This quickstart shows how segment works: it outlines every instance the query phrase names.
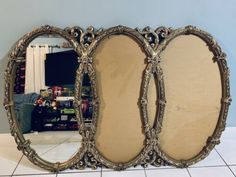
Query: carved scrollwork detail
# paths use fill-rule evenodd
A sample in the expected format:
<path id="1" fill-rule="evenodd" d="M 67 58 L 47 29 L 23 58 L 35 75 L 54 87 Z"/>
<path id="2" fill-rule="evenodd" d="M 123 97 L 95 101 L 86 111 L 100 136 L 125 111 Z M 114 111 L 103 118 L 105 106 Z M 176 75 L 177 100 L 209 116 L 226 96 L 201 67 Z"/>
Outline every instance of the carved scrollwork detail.
<path id="1" fill-rule="evenodd" d="M 178 167 L 186 167 L 206 157 L 212 149 L 219 141 L 220 136 L 225 127 L 229 104 L 232 100 L 230 96 L 229 73 L 226 60 L 226 55 L 221 49 L 213 37 L 209 34 L 193 26 L 189 26 L 180 29 L 174 30 L 170 28 L 162 27 L 152 30 L 149 26 L 142 29 L 132 29 L 121 25 L 106 29 L 96 29 L 91 26 L 84 30 L 77 26 L 70 28 L 61 29 L 47 25 L 45 25 L 25 35 L 19 40 L 9 56 L 9 60 L 5 74 L 5 91 L 4 106 L 7 111 L 7 114 L 12 136 L 14 137 L 19 149 L 26 155 L 31 162 L 41 167 L 51 171 L 57 171 L 69 168 L 83 169 L 87 167 L 95 169 L 95 168 L 103 166 L 117 170 L 122 170 L 132 166 L 141 165 L 145 167 L 149 164 L 156 166 L 169 165 L 174 165 Z M 11 90 L 13 82 L 11 76 L 18 61 L 22 60 L 22 54 L 29 43 L 38 36 L 47 33 L 55 33 L 63 37 L 68 40 L 78 54 L 78 61 L 80 64 L 76 74 L 75 93 L 76 93 L 75 100 L 76 115 L 80 125 L 79 133 L 83 136 L 82 147 L 72 160 L 64 163 L 50 163 L 40 158 L 37 154 L 30 146 L 30 142 L 21 135 L 12 110 L 13 103 Z M 207 144 L 200 155 L 189 161 L 179 161 L 177 162 L 170 158 L 160 151 L 158 135 L 161 130 L 165 107 L 166 103 L 164 87 L 164 75 L 160 63 L 161 62 L 160 53 L 170 41 L 173 38 L 182 34 L 194 34 L 205 40 L 214 55 L 213 59 L 219 66 L 222 77 L 223 92 L 222 95 L 222 106 L 219 125 L 213 136 L 208 139 Z M 100 152 L 96 148 L 94 138 L 96 131 L 96 127 L 99 110 L 99 97 L 97 93 L 96 74 L 93 65 L 93 54 L 96 48 L 104 38 L 114 34 L 123 34 L 129 36 L 137 42 L 146 54 L 147 65 L 143 74 L 141 92 L 138 103 L 140 108 L 142 123 L 145 135 L 145 146 L 137 157 L 131 161 L 126 163 L 114 163 L 104 158 Z M 93 113 L 92 122 L 90 127 L 86 127 L 83 121 L 83 117 L 81 108 L 82 104 L 81 92 L 83 77 L 84 74 L 88 74 L 90 79 L 93 99 Z M 154 125 L 150 125 L 147 111 L 148 101 L 148 89 L 151 76 L 155 79 L 158 98 L 156 103 L 157 109 L 157 117 Z"/>
<path id="2" fill-rule="evenodd" d="M 169 164 L 160 157 L 159 157 L 158 153 L 154 150 L 152 150 L 150 151 L 145 154 L 145 158 L 144 159 L 141 163 L 141 164 L 144 168 L 148 167 L 149 164 L 153 166 L 159 167 L 162 166 L 168 166 Z"/>
<path id="3" fill-rule="evenodd" d="M 219 54 L 221 55 L 214 56 L 213 59 L 214 62 L 219 62 L 221 60 L 226 60 L 226 56 L 228 56 L 223 52 L 221 53 Z"/>
<path id="4" fill-rule="evenodd" d="M 100 35 L 100 34 L 103 30 L 103 28 L 97 29 L 93 28 L 95 27 L 90 26 L 85 30 L 84 30 L 81 28 L 77 26 L 76 27 L 68 28 L 65 29 L 68 33 L 74 36 L 74 37 L 82 47 L 85 52 L 88 47 L 89 47 L 91 43 L 95 41 L 97 36 Z"/>
<path id="5" fill-rule="evenodd" d="M 212 137 L 212 136 L 208 138 L 207 143 L 220 144 L 220 139 L 218 138 Z"/>
<path id="6" fill-rule="evenodd" d="M 156 33 L 152 30 L 151 29 L 151 28 L 147 26 L 148 27 L 143 28 L 142 30 L 137 28 L 136 29 L 141 35 L 142 33 L 142 35 L 152 48 L 154 48 L 158 45 L 159 41 L 159 39 L 157 33 Z"/>
<path id="7" fill-rule="evenodd" d="M 169 163 L 160 157 L 158 151 L 157 153 L 158 145 L 158 141 L 157 136 L 159 131 L 151 127 L 149 136 L 146 141 L 146 145 L 148 148 L 143 153 L 143 157 L 141 162 L 140 163 L 142 166 L 146 168 L 148 165 L 152 165 L 157 167 L 162 166 L 170 165 Z"/>
<path id="8" fill-rule="evenodd" d="M 80 38 L 83 32 L 83 29 L 77 26 L 71 28 L 69 27 L 65 28 L 65 31 L 71 35 L 79 42 L 80 42 Z"/>
<path id="9" fill-rule="evenodd" d="M 164 42 L 164 39 L 174 30 L 172 28 L 168 28 L 161 26 L 162 27 L 158 27 L 155 31 L 155 32 L 158 36 L 159 40 L 159 45 L 163 40 Z"/>
<path id="10" fill-rule="evenodd" d="M 148 43 L 153 49 L 156 49 L 159 44 L 170 34 L 172 30 L 171 28 L 161 27 L 157 28 L 156 30 L 152 30 L 151 28 L 147 26 L 148 27 L 143 28 L 142 30 L 137 28 L 136 29 L 145 39 Z"/>
<path id="11" fill-rule="evenodd" d="M 80 160 L 76 164 L 71 167 L 71 169 L 84 169 L 88 167 L 88 168 L 97 169 L 99 167 L 101 167 L 101 163 L 97 161 L 93 154 L 89 152 L 86 152 Z"/>
<path id="12" fill-rule="evenodd" d="M 104 30 L 101 28 L 97 30 L 93 29 L 95 28 L 91 26 L 87 28 L 87 29 L 82 35 L 80 40 L 82 45 L 84 45 L 85 48 L 89 47 L 92 42 L 96 39 L 96 35 L 97 36 Z"/>

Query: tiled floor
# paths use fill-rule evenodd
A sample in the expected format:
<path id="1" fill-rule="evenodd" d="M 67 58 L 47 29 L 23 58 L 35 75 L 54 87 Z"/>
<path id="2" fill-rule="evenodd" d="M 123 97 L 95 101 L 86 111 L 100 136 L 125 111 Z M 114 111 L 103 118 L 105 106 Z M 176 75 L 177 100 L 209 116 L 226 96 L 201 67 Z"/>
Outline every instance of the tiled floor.
<path id="1" fill-rule="evenodd" d="M 36 151 L 40 156 L 48 161 L 55 163 L 56 162 L 63 162 L 67 160 L 75 154 L 81 146 L 82 137 L 78 133 L 78 131 L 45 131 L 47 132 L 34 133 L 30 133 L 24 134 L 25 139 L 30 139 L 31 143 L 31 147 L 36 150 Z M 63 151 L 63 155 L 61 155 L 62 153 Z"/>
<path id="2" fill-rule="evenodd" d="M 143 169 L 142 167 L 130 168 L 124 171 L 118 172 L 108 169 L 100 169 L 94 170 L 86 169 L 82 171 L 78 170 L 66 170 L 57 174 L 54 174 L 37 167 L 30 163 L 27 158 L 22 156 L 21 152 L 16 149 L 14 139 L 8 134 L 0 134 L 0 177 L 6 176 L 11 177 L 9 176 L 42 177 L 153 177 L 196 177 L 236 177 L 236 128 L 227 128 L 223 135 L 222 134 L 221 144 L 216 147 L 206 159 L 186 169 L 178 169 L 171 167 L 150 167 Z"/>

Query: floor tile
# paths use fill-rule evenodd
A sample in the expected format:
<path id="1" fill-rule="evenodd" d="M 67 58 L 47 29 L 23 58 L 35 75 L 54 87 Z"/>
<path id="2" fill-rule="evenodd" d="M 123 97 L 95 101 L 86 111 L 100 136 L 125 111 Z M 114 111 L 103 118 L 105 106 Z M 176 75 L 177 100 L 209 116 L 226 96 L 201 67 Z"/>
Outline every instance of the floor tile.
<path id="1" fill-rule="evenodd" d="M 57 177 L 101 177 L 101 172 L 85 172 L 81 173 L 72 173 L 58 174 Z"/>
<path id="2" fill-rule="evenodd" d="M 225 131 L 223 131 L 221 138 L 226 139 L 224 138 L 228 139 L 226 138 L 230 138 L 233 137 L 231 136 L 236 137 L 236 127 L 226 127 Z"/>
<path id="3" fill-rule="evenodd" d="M 230 166 L 230 168 L 233 172 L 236 177 L 236 166 Z"/>
<path id="4" fill-rule="evenodd" d="M 222 166 L 226 165 L 225 163 L 216 151 L 214 148 L 209 155 L 210 156 L 208 156 L 203 160 L 191 166 L 190 165 L 190 169 L 192 167 L 202 167 L 206 166 L 204 167 L 211 166 Z"/>
<path id="5" fill-rule="evenodd" d="M 210 167 L 194 168 L 189 168 L 189 170 L 191 177 L 234 177 L 234 176 L 230 170 L 227 166 L 223 167 Z"/>
<path id="6" fill-rule="evenodd" d="M 17 166 L 17 162 L 15 161 L 10 160 L 2 157 L 0 157 L 0 175 L 11 175 L 16 167 Z"/>
<path id="7" fill-rule="evenodd" d="M 14 173 L 14 175 L 19 175 L 36 174 L 34 175 L 39 174 L 45 174 L 50 173 L 50 172 L 43 169 L 35 165 L 28 160 L 27 157 L 24 156 L 17 167 Z"/>
<path id="8" fill-rule="evenodd" d="M 171 169 L 157 169 L 149 170 L 145 170 L 146 172 L 146 176 L 149 177 L 159 176 L 162 177 L 189 177 L 189 175 L 186 169 L 179 169 L 173 168 Z"/>
<path id="9" fill-rule="evenodd" d="M 236 175 L 236 140 L 236 128 L 229 128 L 228 126 L 222 135 L 221 140 L 221 145 L 216 146 L 216 150 L 213 150 L 207 158 L 194 165 L 189 168 L 189 171 L 192 177 L 234 177 L 233 173 L 230 170 L 225 164 L 219 155 L 220 154 Z M 19 176 L 46 177 L 56 177 L 56 175 L 38 167 L 33 164 L 24 156 L 18 165 L 18 162 L 22 156 L 22 152 L 18 151 L 15 143 L 13 137 L 9 134 L 1 134 L 0 149 L 0 177 L 11 175 L 15 168 L 16 168 L 13 176 Z M 84 170 L 71 170 L 69 169 L 59 173 L 57 177 L 71 177 L 75 176 L 84 177 L 100 177 L 101 175 L 107 177 L 133 177 L 145 177 L 145 171 L 146 173 L 146 177 L 156 176 L 167 177 L 190 177 L 186 169 L 177 169 L 171 166 L 166 166 L 156 167 L 149 165 L 144 171 L 142 166 L 138 166 L 135 168 L 129 168 L 124 171 L 118 172 L 111 169 L 99 168 L 95 170 L 88 168 Z M 78 138 L 67 135 L 63 136 L 64 140 L 68 138 L 68 142 L 72 144 L 73 147 Z M 61 143 L 58 148 L 60 151 L 65 148 L 69 148 L 70 144 L 65 144 Z M 76 150 L 71 148 L 69 154 L 73 154 L 72 150 Z M 54 141 L 60 141 L 60 136 Z"/>
<path id="10" fill-rule="evenodd" d="M 160 169 L 170 169 L 175 168 L 177 167 L 171 166 L 163 166 L 155 167 L 157 166 L 148 165 L 145 169 L 145 170 L 149 170 Z"/>
<path id="11" fill-rule="evenodd" d="M 140 165 L 137 165 L 139 166 L 127 168 L 126 171 L 139 170 L 144 170 L 144 167 Z M 113 169 L 102 167 L 102 171 L 105 171 L 103 172 L 108 171 L 115 171 Z"/>
<path id="12" fill-rule="evenodd" d="M 11 175 L 16 167 L 23 154 L 19 151 L 17 149 L 15 144 L 12 144 L 15 146 L 8 146 L 8 142 L 7 144 L 1 146 L 0 149 L 0 175 Z"/>
<path id="13" fill-rule="evenodd" d="M 79 135 L 77 131 L 46 131 L 44 132 L 37 132 L 24 134 L 24 136 L 26 139 L 30 139 L 32 143 L 33 144 L 37 145 L 38 144 L 44 143 L 51 144 L 60 144 L 69 139 L 75 136 L 79 137 L 76 139 L 81 140 L 81 136 Z"/>
<path id="14" fill-rule="evenodd" d="M 64 131 L 58 132 L 49 131 L 49 132 L 26 133 L 24 136 L 32 142 L 32 143 L 31 147 L 36 150 L 36 151 L 40 156 L 41 157 L 46 160 L 53 163 L 58 162 L 64 162 L 71 158 L 78 150 L 81 146 L 81 137 L 78 133 L 77 131 Z"/>
<path id="15" fill-rule="evenodd" d="M 37 154 L 41 156 L 42 155 L 46 153 L 54 148 L 56 148 L 54 147 L 58 145 L 51 144 L 51 145 L 42 144 L 38 144 L 36 145 L 31 145 L 31 149 L 32 147 L 36 152 Z"/>
<path id="16" fill-rule="evenodd" d="M 0 136 L 1 136 L 0 147 L 3 147 L 16 146 L 16 144 L 13 136 L 12 136 L 8 133 L 1 133 Z"/>
<path id="17" fill-rule="evenodd" d="M 129 171 L 106 171 L 102 172 L 102 177 L 145 177 L 145 173 L 144 170 L 131 170 Z"/>
<path id="18" fill-rule="evenodd" d="M 20 175 L 14 175 L 11 177 L 55 177 L 58 175 L 54 174 L 39 174 L 37 175 L 31 174 L 29 175 L 22 175 L 24 176 Z M 0 177 L 1 177 L 1 176 L 0 175 Z"/>
<path id="19" fill-rule="evenodd" d="M 236 165 L 236 146 L 236 128 L 230 128 L 229 127 L 225 129 L 227 130 L 223 132 L 221 139 L 221 143 L 217 146 L 216 145 L 216 149 L 226 162 L 229 165 Z"/>
<path id="20" fill-rule="evenodd" d="M 129 170 L 127 171 L 132 170 L 144 170 L 144 167 L 140 165 L 136 165 L 138 166 L 128 168 L 125 170 Z"/>
<path id="21" fill-rule="evenodd" d="M 64 162 L 73 157 L 78 151 L 80 147 L 80 143 L 76 142 L 77 143 L 71 142 L 72 143 L 67 142 L 69 143 L 62 144 L 55 147 L 50 150 L 42 155 L 41 156 L 42 158 L 46 160 L 54 163 L 57 162 Z"/>
<path id="22" fill-rule="evenodd" d="M 61 174 L 66 173 L 76 173 L 91 172 L 101 172 L 101 168 L 94 169 L 90 168 L 86 168 L 82 170 L 76 169 L 67 169 L 63 171 L 62 171 L 58 173 L 63 173 Z"/>

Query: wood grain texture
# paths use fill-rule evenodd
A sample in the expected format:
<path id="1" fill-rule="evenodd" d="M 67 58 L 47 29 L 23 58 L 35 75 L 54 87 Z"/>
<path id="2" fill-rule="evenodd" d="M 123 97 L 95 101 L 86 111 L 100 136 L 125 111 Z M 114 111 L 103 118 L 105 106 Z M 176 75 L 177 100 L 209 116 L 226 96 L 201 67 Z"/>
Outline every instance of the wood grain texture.
<path id="1" fill-rule="evenodd" d="M 192 158 L 199 153 L 206 144 L 208 137 L 212 135 L 216 127 L 220 111 L 221 103 L 220 105 L 222 91 L 220 74 L 217 63 L 213 63 L 213 55 L 204 41 L 198 37 L 191 35 L 182 35 L 172 40 L 161 54 L 162 59 L 161 64 L 164 73 L 166 100 L 167 100 L 162 130 L 160 134 L 160 145 L 162 150 L 171 157 L 177 160 L 186 160 Z"/>
<path id="2" fill-rule="evenodd" d="M 99 151 L 109 160 L 113 162 L 128 162 L 137 156 L 144 147 L 144 141 L 145 137 L 142 131 L 142 124 L 138 105 L 138 101 L 140 94 L 140 90 L 142 77 L 142 73 L 145 67 L 144 59 L 146 57 L 137 43 L 129 37 L 122 35 L 117 36 L 111 36 L 100 43 L 95 53 L 94 66 L 96 73 L 98 90 L 98 94 L 100 98 L 100 108 L 96 134 L 95 143 Z"/>

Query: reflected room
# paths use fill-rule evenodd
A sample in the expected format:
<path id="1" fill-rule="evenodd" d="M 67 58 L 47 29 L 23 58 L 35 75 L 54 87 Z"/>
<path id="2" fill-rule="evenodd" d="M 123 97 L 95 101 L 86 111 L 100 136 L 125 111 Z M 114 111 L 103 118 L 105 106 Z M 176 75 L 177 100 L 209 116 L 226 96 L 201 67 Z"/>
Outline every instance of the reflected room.
<path id="1" fill-rule="evenodd" d="M 14 85 L 14 104 L 15 113 L 18 124 L 25 139 L 29 139 L 31 142 L 31 146 L 40 157 L 50 162 L 64 162 L 73 156 L 81 146 L 82 137 L 79 133 L 80 124 L 77 118 L 74 104 L 75 96 L 75 85 L 76 71 L 79 65 L 78 60 L 78 55 L 67 40 L 55 34 L 46 34 L 35 38 L 27 47 L 22 55 L 23 59 L 18 62 L 15 72 Z M 82 111 L 85 122 L 89 125 L 91 121 L 92 110 L 90 81 L 88 76 L 84 75 L 82 86 Z"/>

